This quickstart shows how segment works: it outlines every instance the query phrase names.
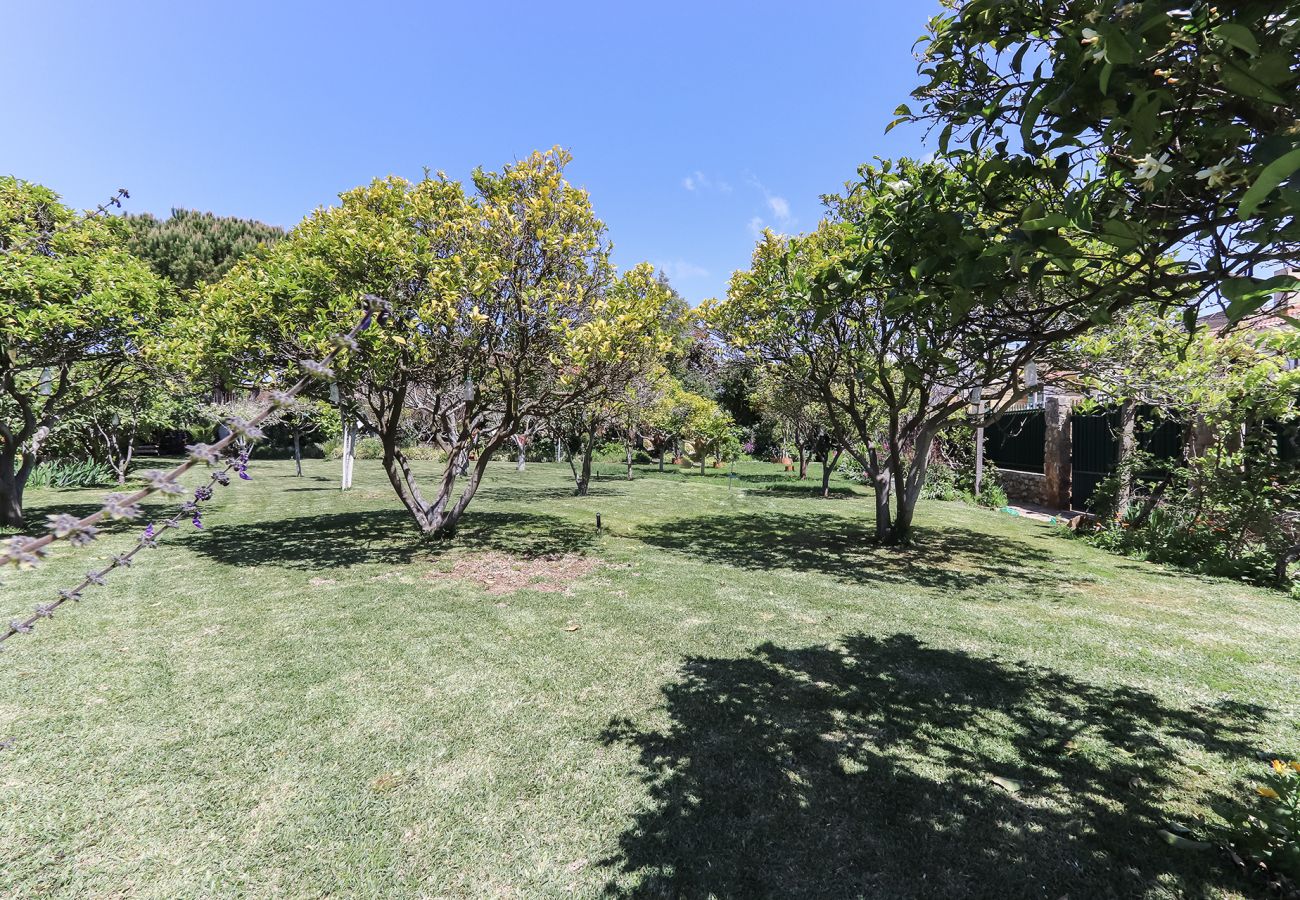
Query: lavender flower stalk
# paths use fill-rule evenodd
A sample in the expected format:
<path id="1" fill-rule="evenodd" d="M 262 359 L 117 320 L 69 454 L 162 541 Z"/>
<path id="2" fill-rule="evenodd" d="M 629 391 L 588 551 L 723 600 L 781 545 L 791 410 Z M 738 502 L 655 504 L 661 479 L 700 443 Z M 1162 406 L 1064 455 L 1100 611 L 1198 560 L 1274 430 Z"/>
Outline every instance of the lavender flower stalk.
<path id="1" fill-rule="evenodd" d="M 229 434 L 212 445 L 200 444 L 189 446 L 189 459 L 168 472 L 153 471 L 146 473 L 150 483 L 132 493 L 109 495 L 101 509 L 80 519 L 62 515 L 52 522 L 47 533 L 39 537 L 14 537 L 0 547 L 0 565 L 34 565 L 44 556 L 46 547 L 57 540 L 68 540 L 76 546 L 83 546 L 96 538 L 96 525 L 105 519 L 134 519 L 141 514 L 139 502 L 157 492 L 172 493 L 183 489 L 176 483 L 180 477 L 201 462 L 209 463 L 237 439 L 256 439 L 262 436 L 259 426 L 284 399 L 294 397 L 316 378 L 332 375 L 331 363 L 355 343 L 356 336 L 372 322 L 376 309 L 382 309 L 382 300 L 368 296 L 366 313 L 347 334 L 338 338 L 333 349 L 320 360 L 303 360 L 300 365 L 306 374 L 285 391 L 276 393 L 261 411 L 248 420 L 233 423 Z M 251 480 L 246 470 L 248 455 L 244 452 L 233 467 L 243 480 Z"/>

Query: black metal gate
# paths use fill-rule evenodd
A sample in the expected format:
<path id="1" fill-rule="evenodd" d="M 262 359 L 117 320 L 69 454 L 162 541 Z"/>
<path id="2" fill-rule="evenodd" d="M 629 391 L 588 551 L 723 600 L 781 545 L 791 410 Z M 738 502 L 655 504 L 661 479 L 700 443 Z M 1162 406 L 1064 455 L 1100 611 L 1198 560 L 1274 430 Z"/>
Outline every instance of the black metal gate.
<path id="1" fill-rule="evenodd" d="M 1046 425 L 1044 411 L 1040 409 L 1012 411 L 1004 414 L 985 430 L 985 456 L 1001 469 L 1040 473 L 1044 472 Z"/>
<path id="2" fill-rule="evenodd" d="M 1117 470 L 1119 451 L 1120 411 L 1117 407 L 1084 416 L 1076 411 L 1071 418 L 1072 464 L 1072 506 L 1076 509 L 1089 509 L 1097 487 L 1102 480 Z M 1179 460 L 1182 454 L 1183 427 L 1180 423 L 1160 417 L 1152 408 L 1138 407 L 1135 425 L 1137 446 L 1160 460 Z"/>
<path id="3" fill-rule="evenodd" d="M 1119 410 L 1113 409 L 1089 415 L 1082 415 L 1076 411 L 1071 417 L 1072 485 L 1071 506 L 1076 509 L 1088 509 L 1099 483 L 1116 468 L 1118 449 L 1117 435 L 1119 420 Z"/>

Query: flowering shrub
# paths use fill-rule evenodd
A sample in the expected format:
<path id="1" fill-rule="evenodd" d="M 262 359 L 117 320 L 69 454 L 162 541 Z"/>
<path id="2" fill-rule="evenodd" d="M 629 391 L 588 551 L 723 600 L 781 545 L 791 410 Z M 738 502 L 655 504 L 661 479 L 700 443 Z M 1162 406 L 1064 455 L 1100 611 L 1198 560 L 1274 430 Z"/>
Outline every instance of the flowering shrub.
<path id="1" fill-rule="evenodd" d="M 1256 786 L 1256 802 L 1252 810 L 1231 825 L 1224 835 L 1224 844 L 1238 862 L 1262 870 L 1285 897 L 1300 884 L 1300 761 L 1273 759 L 1262 784 Z"/>

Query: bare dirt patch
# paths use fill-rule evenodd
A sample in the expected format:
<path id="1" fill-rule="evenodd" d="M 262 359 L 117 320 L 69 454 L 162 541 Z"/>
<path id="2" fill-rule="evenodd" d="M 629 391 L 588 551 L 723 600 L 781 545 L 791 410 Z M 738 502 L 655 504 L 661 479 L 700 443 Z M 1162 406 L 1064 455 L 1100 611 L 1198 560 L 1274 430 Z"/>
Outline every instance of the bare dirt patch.
<path id="1" fill-rule="evenodd" d="M 429 581 L 454 578 L 476 582 L 491 594 L 506 594 L 525 589 L 556 593 L 567 592 L 573 582 L 593 571 L 599 565 L 596 560 L 576 554 L 530 558 L 521 558 L 498 552 L 482 552 L 456 557 L 447 570 L 431 570 L 422 577 Z"/>

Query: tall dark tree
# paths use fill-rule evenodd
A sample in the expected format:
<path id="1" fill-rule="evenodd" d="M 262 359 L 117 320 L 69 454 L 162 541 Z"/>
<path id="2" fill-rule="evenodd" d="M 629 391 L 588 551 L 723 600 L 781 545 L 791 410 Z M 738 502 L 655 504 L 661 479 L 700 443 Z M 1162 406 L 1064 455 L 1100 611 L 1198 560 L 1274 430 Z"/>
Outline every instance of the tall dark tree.
<path id="1" fill-rule="evenodd" d="M 240 259 L 260 246 L 272 245 L 285 235 L 283 229 L 254 220 L 232 217 L 219 217 L 210 212 L 173 208 L 169 218 L 159 219 L 150 214 L 125 215 L 129 227 L 127 247 L 134 254 L 144 260 L 159 274 L 169 279 L 178 289 L 187 290 L 198 285 L 215 282 Z"/>

